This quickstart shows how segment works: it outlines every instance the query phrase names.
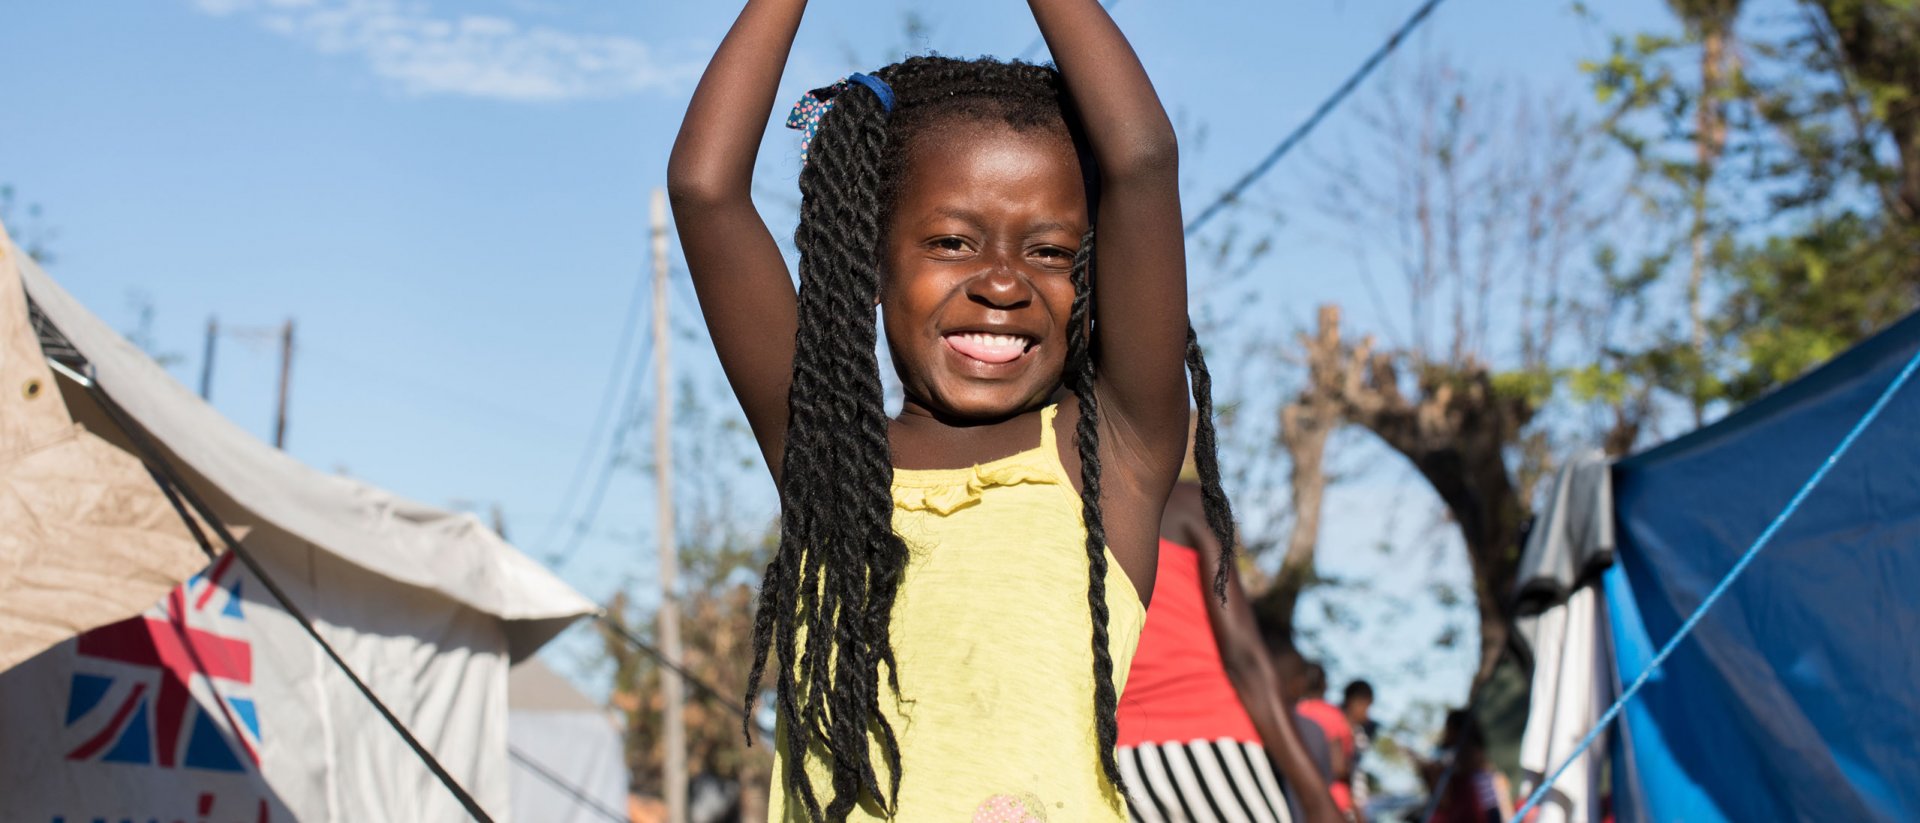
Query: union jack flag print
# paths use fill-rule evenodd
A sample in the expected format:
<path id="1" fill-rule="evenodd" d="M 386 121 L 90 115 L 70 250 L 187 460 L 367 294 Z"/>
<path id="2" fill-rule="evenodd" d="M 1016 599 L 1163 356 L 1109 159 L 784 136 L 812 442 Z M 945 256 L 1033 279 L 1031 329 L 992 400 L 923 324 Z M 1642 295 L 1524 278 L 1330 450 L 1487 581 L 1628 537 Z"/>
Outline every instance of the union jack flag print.
<path id="1" fill-rule="evenodd" d="M 65 714 L 69 740 L 77 741 L 65 756 L 70 760 L 235 772 L 258 771 L 261 730 L 252 692 L 253 674 L 252 643 L 243 610 L 243 578 L 230 552 L 168 594 L 162 603 L 142 615 L 81 634 Z"/>

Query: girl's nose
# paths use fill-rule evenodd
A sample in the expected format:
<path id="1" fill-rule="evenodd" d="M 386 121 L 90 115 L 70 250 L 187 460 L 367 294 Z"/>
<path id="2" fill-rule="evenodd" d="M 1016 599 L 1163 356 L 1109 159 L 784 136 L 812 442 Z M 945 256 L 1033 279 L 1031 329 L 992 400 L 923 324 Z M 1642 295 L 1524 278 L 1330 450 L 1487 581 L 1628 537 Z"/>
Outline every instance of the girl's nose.
<path id="1" fill-rule="evenodd" d="M 1029 279 L 1019 272 L 1002 256 L 995 256 L 987 269 L 970 280 L 967 285 L 967 295 L 975 302 L 995 309 L 1014 310 L 1028 305 L 1033 299 L 1033 290 Z"/>

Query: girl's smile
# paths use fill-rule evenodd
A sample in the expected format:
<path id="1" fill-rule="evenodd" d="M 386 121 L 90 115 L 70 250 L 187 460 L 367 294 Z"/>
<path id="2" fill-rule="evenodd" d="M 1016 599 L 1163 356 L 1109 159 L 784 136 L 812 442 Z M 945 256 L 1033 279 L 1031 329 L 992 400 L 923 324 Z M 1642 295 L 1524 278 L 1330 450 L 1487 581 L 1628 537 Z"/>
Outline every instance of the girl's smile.
<path id="1" fill-rule="evenodd" d="M 1078 158 L 1066 133 L 1053 128 L 1014 129 L 1003 124 L 963 121 L 924 133 L 909 147 L 889 225 L 882 306 L 888 343 L 909 403 L 945 416 L 977 420 L 1002 418 L 1043 405 L 1059 387 L 1065 363 L 1068 319 L 1073 299 L 1072 260 L 1087 226 L 1087 200 Z"/>

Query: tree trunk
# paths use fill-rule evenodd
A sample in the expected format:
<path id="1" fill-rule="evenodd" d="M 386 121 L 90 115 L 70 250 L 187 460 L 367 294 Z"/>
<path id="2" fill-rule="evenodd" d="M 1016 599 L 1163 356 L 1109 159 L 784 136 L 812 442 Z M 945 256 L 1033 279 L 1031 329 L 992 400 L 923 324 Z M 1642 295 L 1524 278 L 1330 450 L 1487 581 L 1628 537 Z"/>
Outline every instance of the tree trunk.
<path id="1" fill-rule="evenodd" d="M 1465 544 L 1474 582 L 1480 633 L 1480 659 L 1474 682 L 1476 688 L 1491 676 L 1506 644 L 1511 617 L 1510 603 L 1521 548 L 1520 541 L 1526 511 L 1510 478 L 1497 443 L 1473 443 L 1472 432 L 1462 432 L 1467 438 L 1458 449 L 1441 448 L 1410 456 L 1451 512 Z"/>
<path id="2" fill-rule="evenodd" d="M 1291 641 L 1294 634 L 1294 616 L 1301 593 L 1316 579 L 1315 558 L 1327 482 L 1324 466 L 1326 443 L 1342 422 L 1338 397 L 1325 390 L 1324 383 L 1337 382 L 1342 354 L 1338 338 L 1339 307 L 1322 306 L 1319 337 L 1301 339 L 1308 357 L 1309 382 L 1292 403 L 1283 408 L 1280 415 L 1280 440 L 1290 459 L 1290 492 L 1294 520 L 1278 577 L 1255 604 L 1266 633 Z"/>
<path id="3" fill-rule="evenodd" d="M 1707 345 L 1703 305 L 1703 293 L 1707 262 L 1709 191 L 1716 164 L 1727 140 L 1722 86 L 1731 18 L 1707 21 L 1701 32 L 1700 100 L 1696 108 L 1696 162 L 1694 185 L 1691 193 L 1692 223 L 1690 230 L 1690 267 L 1687 294 L 1691 346 L 1695 355 L 1704 357 Z M 1706 373 L 1703 361 L 1695 364 L 1689 392 L 1695 427 L 1705 424 L 1705 399 L 1701 384 Z"/>
<path id="4" fill-rule="evenodd" d="M 1462 536 L 1474 580 L 1482 649 L 1474 683 L 1476 689 L 1491 676 L 1511 632 L 1510 603 L 1521 548 L 1520 539 L 1527 508 L 1506 462 L 1507 449 L 1516 445 L 1534 410 L 1528 398 L 1496 391 L 1491 373 L 1479 363 L 1431 364 L 1405 354 L 1373 352 L 1370 338 L 1350 347 L 1340 341 L 1338 309 L 1323 308 L 1316 337 L 1304 341 L 1309 351 L 1312 379 L 1307 393 L 1337 409 L 1344 420 L 1367 428 L 1413 464 L 1445 504 Z M 1410 398 L 1402 392 L 1399 369 L 1403 362 L 1415 368 L 1418 394 Z"/>

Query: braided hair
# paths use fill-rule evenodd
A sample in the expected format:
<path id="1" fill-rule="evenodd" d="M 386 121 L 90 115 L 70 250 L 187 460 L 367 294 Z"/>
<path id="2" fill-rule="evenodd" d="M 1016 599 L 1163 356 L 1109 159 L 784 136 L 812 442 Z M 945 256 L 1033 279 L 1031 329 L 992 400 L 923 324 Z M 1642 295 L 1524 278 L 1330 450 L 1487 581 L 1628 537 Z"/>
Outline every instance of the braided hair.
<path id="1" fill-rule="evenodd" d="M 894 197 L 916 134 L 931 125 L 966 121 L 994 123 L 1018 130 L 1055 129 L 1074 134 L 1059 74 L 1049 66 L 924 55 L 875 71 L 895 92 L 892 112 L 863 84 L 848 84 L 816 131 L 800 179 L 798 324 L 780 485 L 781 541 L 765 572 L 755 622 L 747 708 L 752 712 L 771 649 L 775 658 L 775 700 L 788 754 L 781 780 L 811 821 L 846 819 L 863 794 L 891 817 L 901 778 L 898 737 L 880 707 L 883 663 L 887 688 L 898 689 L 890 636 L 891 614 L 908 558 L 907 546 L 891 527 L 893 472 L 877 350 L 882 247 Z M 1074 288 L 1064 382 L 1080 403 L 1076 442 L 1082 469 L 1082 514 L 1087 534 L 1096 728 L 1103 772 L 1115 786 L 1125 791 L 1115 758 L 1117 701 L 1108 638 L 1106 542 L 1100 504 L 1099 412 L 1092 330 L 1094 236 L 1089 229 L 1076 253 L 1070 274 Z M 1199 415 L 1194 443 L 1207 520 L 1229 553 L 1234 545 L 1231 510 L 1221 487 L 1214 437 L 1208 372 L 1192 329 L 1188 328 L 1186 360 Z M 824 804 L 805 767 L 809 753 L 824 754 L 832 782 Z M 1222 597 L 1228 557 L 1214 583 Z M 885 776 L 873 767 L 876 744 Z"/>

